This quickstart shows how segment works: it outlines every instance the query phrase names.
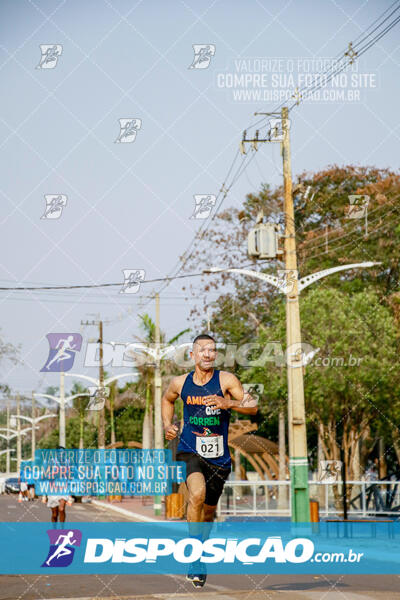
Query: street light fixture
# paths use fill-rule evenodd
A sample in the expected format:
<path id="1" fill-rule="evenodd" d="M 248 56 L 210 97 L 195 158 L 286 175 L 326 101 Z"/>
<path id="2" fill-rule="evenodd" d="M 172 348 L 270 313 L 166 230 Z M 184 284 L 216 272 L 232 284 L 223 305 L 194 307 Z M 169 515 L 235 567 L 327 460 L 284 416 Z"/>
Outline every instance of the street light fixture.
<path id="1" fill-rule="evenodd" d="M 0 437 L 7 441 L 7 449 L 0 452 L 2 453 L 9 452 L 9 446 L 8 448 L 9 441 L 15 437 L 17 437 L 17 463 L 19 469 L 20 456 L 18 451 L 20 447 L 20 438 L 21 434 L 24 434 L 28 432 L 30 428 L 27 428 L 23 430 L 16 430 L 9 428 L 0 428 L 0 431 L 4 431 L 8 434 L 0 434 Z M 9 453 L 8 453 L 7 458 L 6 469 L 8 474 L 10 471 L 10 457 Z M 11 435 L 8 435 L 10 431 Z M 18 460 L 19 457 L 19 462 Z"/>
<path id="2" fill-rule="evenodd" d="M 292 374 L 296 373 L 291 369 L 304 365 L 303 357 L 297 351 L 291 361 L 287 360 L 288 390 L 288 404 L 289 454 L 291 469 L 292 521 L 307 520 L 306 516 L 309 512 L 309 496 L 307 478 L 307 446 L 305 420 L 300 409 L 294 402 L 293 381 Z M 281 278 L 257 271 L 239 268 L 230 268 L 210 267 L 202 271 L 206 274 L 225 272 L 237 273 L 262 280 L 277 288 L 280 292 L 284 294 L 289 302 L 292 298 L 297 298 L 300 292 L 313 283 L 328 275 L 345 270 L 360 268 L 367 268 L 381 264 L 380 262 L 366 262 L 343 265 L 323 270 L 306 276 L 299 280 L 297 278 L 297 269 L 290 272 L 284 271 L 285 276 Z M 293 443 L 295 432 L 297 426 L 297 444 Z M 301 494 L 295 493 L 299 491 L 297 483 L 301 489 Z M 291 342 L 287 340 L 289 347 Z M 302 376 L 300 372 L 301 380 L 302 386 Z"/>
<path id="3" fill-rule="evenodd" d="M 92 383 L 96 388 L 100 388 L 105 387 L 112 382 L 125 377 L 132 377 L 132 372 L 121 374 L 114 376 L 110 377 L 104 380 L 103 380 L 86 375 L 73 373 L 65 373 L 65 376 L 72 377 L 77 377 L 88 381 Z M 86 393 L 82 395 L 87 395 Z"/>
<path id="4" fill-rule="evenodd" d="M 66 444 L 66 432 L 65 409 L 65 403 L 74 399 L 78 397 L 87 396 L 87 393 L 80 393 L 72 395 L 65 397 L 62 393 L 59 397 L 49 394 L 33 393 L 34 398 L 47 398 L 53 400 L 58 403 L 60 407 L 59 418 L 59 445 L 65 448 Z"/>
<path id="5" fill-rule="evenodd" d="M 161 369 L 160 364 L 162 358 L 175 349 L 175 346 L 170 345 L 165 348 L 161 349 L 159 326 L 159 297 L 157 293 L 156 298 L 156 342 L 154 348 L 142 343 L 136 343 L 130 344 L 129 350 L 133 352 L 140 352 L 149 355 L 153 359 L 155 368 L 154 373 L 155 399 L 154 397 L 154 445 L 155 449 L 161 449 L 164 447 L 163 438 L 163 430 L 161 412 Z M 155 515 L 160 515 L 162 506 L 160 496 L 154 496 L 154 509 Z"/>
<path id="6" fill-rule="evenodd" d="M 58 416 L 55 414 L 48 414 L 37 417 L 28 417 L 24 415 L 12 415 L 16 418 L 26 420 L 31 423 L 32 441 L 32 460 L 35 460 L 36 442 L 36 429 L 37 429 L 36 425 L 41 421 L 47 418 L 52 418 Z"/>

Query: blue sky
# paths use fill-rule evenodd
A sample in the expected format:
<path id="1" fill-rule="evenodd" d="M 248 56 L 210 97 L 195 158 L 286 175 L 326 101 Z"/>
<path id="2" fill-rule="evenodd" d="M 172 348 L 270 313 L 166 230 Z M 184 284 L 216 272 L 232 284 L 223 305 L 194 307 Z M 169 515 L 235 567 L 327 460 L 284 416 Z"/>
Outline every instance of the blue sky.
<path id="1" fill-rule="evenodd" d="M 190 242 L 203 221 L 191 220 L 195 194 L 218 194 L 243 132 L 257 110 L 273 110 L 279 102 L 240 100 L 233 90 L 219 86 L 227 74 L 238 74 L 238 65 L 257 66 L 257 60 L 281 61 L 282 88 L 290 66 L 300 63 L 303 74 L 313 60 L 333 58 L 390 6 L 390 2 L 340 0 L 275 2 L 268 0 L 196 2 L 192 0 L 179 1 L 3 1 L 0 6 L 0 67 L 3 86 L 0 117 L 2 257 L 0 263 L 0 286 L 31 284 L 78 284 L 123 281 L 122 269 L 144 269 L 148 279 L 166 276 Z M 399 29 L 394 29 L 358 61 L 356 74 L 368 74 L 353 87 L 349 74 L 344 85 L 346 98 L 300 104 L 292 113 L 292 174 L 321 169 L 332 163 L 398 168 Z M 5 340 L 21 346 L 21 366 L 2 365 L 1 378 L 16 391 L 42 390 L 58 381 L 57 375 L 39 373 L 47 357 L 47 332 L 82 332 L 85 342 L 97 336 L 94 327 L 81 328 L 80 322 L 99 314 L 106 320 L 105 340 L 130 341 L 138 331 L 139 300 L 153 289 L 147 284 L 135 295 L 125 296 L 116 287 L 92 292 L 0 293 L 2 334 Z M 282 180 L 278 145 L 266 143 L 227 197 L 224 206 L 240 206 L 247 192 L 255 192 L 263 181 L 276 185 Z M 161 326 L 171 336 L 187 326 L 190 308 L 179 283 L 172 283 L 161 296 Z M 117 144 L 120 118 L 141 118 L 141 127 L 133 143 Z M 194 44 L 214 44 L 215 52 L 207 69 L 190 69 Z M 45 206 L 45 195 L 66 194 L 67 202 L 60 219 L 41 219 Z M 37 69 L 41 57 L 40 44 L 60 44 L 63 50 L 54 69 Z M 95 367 L 83 367 L 83 352 L 76 359 L 76 370 L 96 376 Z M 272 74 L 265 69 L 265 90 L 272 91 Z M 351 89 L 359 91 L 358 102 L 347 97 Z M 152 303 L 144 309 L 154 315 Z"/>

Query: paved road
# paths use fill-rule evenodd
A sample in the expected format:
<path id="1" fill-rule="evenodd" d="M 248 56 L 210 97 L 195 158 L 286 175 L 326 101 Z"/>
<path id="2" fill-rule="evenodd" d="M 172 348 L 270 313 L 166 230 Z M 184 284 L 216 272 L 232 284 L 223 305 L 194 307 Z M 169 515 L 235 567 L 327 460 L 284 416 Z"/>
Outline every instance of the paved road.
<path id="1" fill-rule="evenodd" d="M 400 575 L 370 576 L 366 575 L 354 576 L 296 576 L 268 575 L 264 576 L 228 575 L 215 575 L 209 576 L 206 587 L 201 590 L 195 590 L 182 575 L 82 575 L 5 575 L 0 577 L 0 600 L 64 600 L 68 599 L 101 600 L 194 600 L 195 595 L 200 595 L 203 600 L 387 600 L 400 600 Z M 50 510 L 39 501 L 18 503 L 16 496 L 0 496 L 0 521 L 50 521 Z M 122 521 L 127 522 L 128 518 L 91 505 L 74 504 L 67 512 L 68 522 Z"/>

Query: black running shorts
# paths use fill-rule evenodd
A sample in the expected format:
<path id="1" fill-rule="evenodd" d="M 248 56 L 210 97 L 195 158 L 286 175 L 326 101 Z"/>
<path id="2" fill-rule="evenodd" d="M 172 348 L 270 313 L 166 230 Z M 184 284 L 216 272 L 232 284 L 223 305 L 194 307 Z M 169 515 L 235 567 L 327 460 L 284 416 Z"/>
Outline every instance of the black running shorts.
<path id="1" fill-rule="evenodd" d="M 205 504 L 212 506 L 216 506 L 222 493 L 225 482 L 231 472 L 231 468 L 223 468 L 211 463 L 195 453 L 187 452 L 179 452 L 176 457 L 176 461 L 181 461 L 186 463 L 186 480 L 189 475 L 195 472 L 199 472 L 203 474 L 205 480 L 206 486 Z"/>

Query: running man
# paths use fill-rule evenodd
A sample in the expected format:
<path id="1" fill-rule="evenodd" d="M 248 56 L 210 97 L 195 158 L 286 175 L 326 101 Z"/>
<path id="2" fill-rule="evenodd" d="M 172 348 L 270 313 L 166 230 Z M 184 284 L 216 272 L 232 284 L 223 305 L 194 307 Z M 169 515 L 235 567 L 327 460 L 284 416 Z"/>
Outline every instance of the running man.
<path id="1" fill-rule="evenodd" d="M 60 522 L 61 523 L 65 523 L 66 513 L 66 506 L 68 502 L 71 503 L 73 499 L 68 495 L 49 495 L 47 498 L 47 507 L 51 509 L 51 522 L 54 523 Z M 56 457 L 53 461 L 53 465 L 60 465 L 60 463 Z M 63 446 L 58 445 L 56 450 L 66 450 Z M 65 464 L 64 462 L 61 464 Z"/>
<path id="2" fill-rule="evenodd" d="M 47 507 L 51 509 L 51 522 L 56 523 L 58 522 L 63 523 L 65 522 L 66 514 L 66 505 L 70 498 L 69 496 L 61 496 L 51 495 L 48 496 Z"/>
<path id="3" fill-rule="evenodd" d="M 65 339 L 60 339 L 56 347 L 58 351 L 54 356 L 51 361 L 47 364 L 46 369 L 49 370 L 51 365 L 55 362 L 59 362 L 64 360 L 72 358 L 70 352 L 75 352 L 77 347 L 73 344 L 71 344 L 74 338 L 72 334 Z M 60 346 L 61 343 L 61 348 Z"/>
<path id="4" fill-rule="evenodd" d="M 72 545 L 78 541 L 73 539 L 73 531 L 68 531 L 68 534 L 60 534 L 56 542 L 57 547 L 55 551 L 52 556 L 50 556 L 46 563 L 49 567 L 51 561 L 56 557 L 60 558 L 66 555 L 71 554 L 71 550 L 66 546 Z"/>
<path id="5" fill-rule="evenodd" d="M 231 471 L 231 459 L 228 444 L 228 432 L 231 410 L 248 415 L 255 415 L 257 411 L 257 402 L 249 394 L 245 394 L 241 383 L 234 374 L 213 369 L 217 353 L 215 341 L 208 333 L 195 337 L 191 356 L 195 364 L 194 371 L 175 377 L 171 382 L 162 399 L 162 416 L 166 440 L 173 440 L 178 434 L 178 427 L 172 424 L 175 400 L 180 396 L 184 404 L 184 423 L 178 446 L 176 460 L 186 462 L 186 482 L 188 493 L 187 519 L 189 523 L 209 523 L 211 528 L 215 515 L 215 511 L 225 483 Z M 204 565 L 198 562 L 190 570 L 186 578 L 196 587 L 204 586 L 206 579 Z"/>

